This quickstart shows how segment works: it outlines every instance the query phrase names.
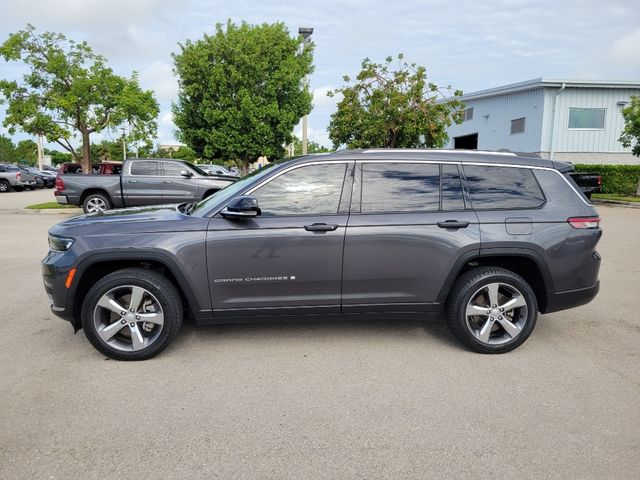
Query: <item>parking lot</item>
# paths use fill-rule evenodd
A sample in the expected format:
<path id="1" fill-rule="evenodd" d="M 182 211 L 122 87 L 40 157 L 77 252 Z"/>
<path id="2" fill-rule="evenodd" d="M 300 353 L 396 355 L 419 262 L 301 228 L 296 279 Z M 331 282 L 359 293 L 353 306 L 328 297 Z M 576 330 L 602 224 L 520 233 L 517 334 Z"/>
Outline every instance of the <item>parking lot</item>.
<path id="1" fill-rule="evenodd" d="M 593 303 L 573 310 L 540 317 L 534 334 L 521 348 L 502 356 L 472 354 L 457 343 L 442 322 L 322 322 L 199 327 L 186 324 L 176 340 L 161 356 L 147 362 L 127 363 L 108 360 L 95 351 L 81 333 L 74 336 L 70 325 L 50 314 L 40 275 L 39 261 L 47 251 L 47 229 L 68 215 L 21 213 L 21 206 L 52 200 L 51 190 L 0 195 L 0 296 L 3 316 L 0 342 L 0 479 L 207 478 L 640 478 L 640 209 L 599 206 L 604 234 L 599 250 L 603 257 L 600 294 Z"/>

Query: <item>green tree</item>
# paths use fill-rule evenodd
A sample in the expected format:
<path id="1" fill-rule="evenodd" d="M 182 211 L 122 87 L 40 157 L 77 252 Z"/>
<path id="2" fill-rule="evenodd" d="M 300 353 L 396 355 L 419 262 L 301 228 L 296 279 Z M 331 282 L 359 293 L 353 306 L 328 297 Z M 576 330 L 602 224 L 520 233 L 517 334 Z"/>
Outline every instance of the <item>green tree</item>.
<path id="1" fill-rule="evenodd" d="M 331 151 L 331 150 L 313 141 L 308 141 L 307 146 L 307 154 L 320 153 L 326 153 Z M 302 142 L 297 136 L 293 136 L 293 143 L 292 141 L 294 147 L 293 156 L 302 155 Z"/>
<path id="2" fill-rule="evenodd" d="M 32 166 L 37 164 L 37 144 L 32 140 L 23 140 L 19 141 L 16 147 L 15 152 L 16 161 L 25 164 L 25 163 Z"/>
<path id="3" fill-rule="evenodd" d="M 29 24 L 26 29 L 13 34 L 0 46 L 0 55 L 7 61 L 23 61 L 29 69 L 20 82 L 0 79 L 0 101 L 7 103 L 4 124 L 12 134 L 18 128 L 27 133 L 44 135 L 48 141 L 57 143 L 83 163 L 83 171 L 90 172 L 90 134 L 127 125 L 130 132 L 128 136 L 131 140 L 153 136 L 157 129 L 156 118 L 160 109 L 152 91 L 144 91 L 140 88 L 136 72 L 129 78 L 119 76 L 106 66 L 105 58 L 94 53 L 86 42 L 75 42 L 58 33 L 46 32 L 38 35 L 33 26 Z M 82 147 L 79 152 L 73 145 L 79 135 Z"/>
<path id="4" fill-rule="evenodd" d="M 619 140 L 625 148 L 632 148 L 633 155 L 640 156 L 640 97 L 636 96 L 632 96 L 629 105 L 622 110 L 622 113 L 625 123 L 622 133 Z"/>
<path id="5" fill-rule="evenodd" d="M 52 149 L 48 149 L 44 148 L 44 154 L 51 156 L 51 163 L 54 165 L 58 165 L 64 163 L 69 163 L 73 161 L 73 157 L 71 153 L 63 152 L 56 150 Z"/>
<path id="6" fill-rule="evenodd" d="M 2 135 L 0 135 L 0 162 L 12 162 L 16 161 L 15 146 L 10 138 Z"/>
<path id="7" fill-rule="evenodd" d="M 394 57 L 387 57 L 384 64 L 373 63 L 367 57 L 362 63 L 360 72 L 353 83 L 348 76 L 343 77 L 346 85 L 329 93 L 330 96 L 341 94 L 342 98 L 338 103 L 337 110 L 331 117 L 328 131 L 335 148 L 345 144 L 348 148 L 395 148 L 442 147 L 448 139 L 446 129 L 453 121 L 460 123 L 463 103 L 455 97 L 461 96 L 462 92 L 449 87 L 441 88 L 427 80 L 425 67 L 406 63 L 401 53 L 397 57 L 397 66 L 393 69 Z M 451 97 L 449 101 L 441 101 L 447 97 Z"/>
<path id="8" fill-rule="evenodd" d="M 303 41 L 302 37 L 292 38 L 283 23 L 250 25 L 245 22 L 237 25 L 228 20 L 226 27 L 218 23 L 214 36 L 206 35 L 201 39 L 180 44 L 181 52 L 173 55 L 175 70 L 179 78 L 178 101 L 173 105 L 174 121 L 178 129 L 178 138 L 195 151 L 199 158 L 239 161 L 244 169 L 260 156 L 275 158 L 283 156 L 285 144 L 291 143 L 292 131 L 302 116 L 310 112 L 312 96 L 302 79 L 312 71 L 312 43 Z"/>
<path id="9" fill-rule="evenodd" d="M 196 153 L 190 148 L 186 146 L 181 146 L 176 151 L 172 153 L 171 158 L 179 159 L 191 162 L 194 162 L 198 158 Z"/>

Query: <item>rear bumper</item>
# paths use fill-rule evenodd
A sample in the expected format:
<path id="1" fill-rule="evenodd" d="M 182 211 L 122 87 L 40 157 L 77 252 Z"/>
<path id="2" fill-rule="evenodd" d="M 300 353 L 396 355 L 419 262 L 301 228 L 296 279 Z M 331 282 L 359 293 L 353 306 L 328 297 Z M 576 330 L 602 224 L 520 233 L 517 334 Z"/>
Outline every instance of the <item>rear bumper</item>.
<path id="1" fill-rule="evenodd" d="M 563 292 L 548 293 L 546 309 L 542 313 L 546 314 L 577 307 L 589 303 L 598 294 L 600 283 L 598 279 L 595 284 L 589 287 Z"/>

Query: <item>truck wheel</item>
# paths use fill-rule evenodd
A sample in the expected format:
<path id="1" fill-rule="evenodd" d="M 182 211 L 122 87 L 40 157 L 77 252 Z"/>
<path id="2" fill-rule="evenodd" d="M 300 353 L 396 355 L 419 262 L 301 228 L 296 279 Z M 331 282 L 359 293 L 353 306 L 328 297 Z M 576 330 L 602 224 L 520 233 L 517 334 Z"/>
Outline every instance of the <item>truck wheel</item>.
<path id="1" fill-rule="evenodd" d="M 5 180 L 0 180 L 0 193 L 4 193 L 9 192 L 11 187 L 9 182 Z"/>
<path id="2" fill-rule="evenodd" d="M 103 194 L 99 193 L 95 193 L 87 196 L 84 201 L 82 206 L 85 213 L 100 213 L 105 211 L 111 208 L 111 204 L 109 199 Z"/>
<path id="3" fill-rule="evenodd" d="M 170 343 L 181 327 L 183 311 L 181 297 L 172 283 L 164 276 L 151 270 L 139 268 L 128 268 L 113 272 L 100 280 L 89 290 L 82 305 L 81 320 L 86 337 L 95 348 L 106 356 L 118 360 L 145 360 L 158 354 Z"/>
<path id="4" fill-rule="evenodd" d="M 504 353 L 515 349 L 527 339 L 533 330 L 536 322 L 538 307 L 535 294 L 529 285 L 523 278 L 511 271 L 497 267 L 479 267 L 463 274 L 453 286 L 447 305 L 447 321 L 451 330 L 458 339 L 472 350 L 481 353 Z"/>

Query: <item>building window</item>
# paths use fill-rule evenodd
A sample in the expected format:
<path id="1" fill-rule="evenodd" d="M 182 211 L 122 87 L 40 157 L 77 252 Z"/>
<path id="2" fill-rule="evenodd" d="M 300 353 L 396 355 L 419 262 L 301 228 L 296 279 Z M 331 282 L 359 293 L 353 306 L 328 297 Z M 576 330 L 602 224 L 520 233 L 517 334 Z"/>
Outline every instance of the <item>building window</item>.
<path id="1" fill-rule="evenodd" d="M 463 111 L 462 120 L 464 122 L 469 121 L 473 119 L 473 107 L 469 107 L 471 108 L 467 108 Z"/>
<path id="2" fill-rule="evenodd" d="M 606 109 L 604 108 L 579 108 L 569 107 L 569 116 L 568 129 L 604 129 Z"/>
<path id="3" fill-rule="evenodd" d="M 511 120 L 511 134 L 516 134 L 523 133 L 525 129 L 525 117 L 521 117 L 523 118 L 519 118 Z"/>

